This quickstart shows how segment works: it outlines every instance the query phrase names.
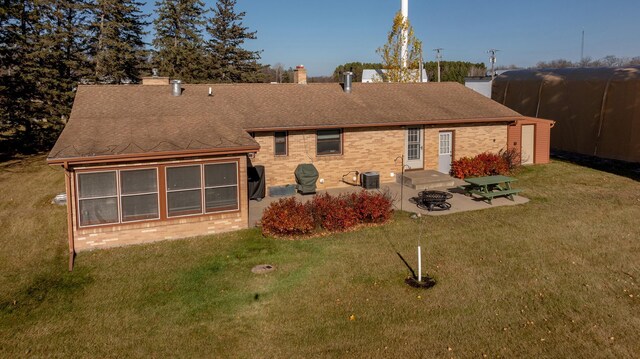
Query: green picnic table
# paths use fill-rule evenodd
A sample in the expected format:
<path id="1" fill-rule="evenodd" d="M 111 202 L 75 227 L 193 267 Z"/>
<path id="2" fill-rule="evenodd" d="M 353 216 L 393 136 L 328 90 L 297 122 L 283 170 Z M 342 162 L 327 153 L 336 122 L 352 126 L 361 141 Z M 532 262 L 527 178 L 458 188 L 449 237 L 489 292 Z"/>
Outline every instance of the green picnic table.
<path id="1" fill-rule="evenodd" d="M 515 178 L 499 175 L 495 176 L 477 177 L 463 179 L 469 184 L 462 187 L 468 196 L 475 195 L 481 197 L 490 204 L 492 199 L 496 197 L 507 197 L 511 200 L 514 200 L 513 195 L 523 191 L 520 189 L 511 189 L 511 183 L 518 180 Z"/>

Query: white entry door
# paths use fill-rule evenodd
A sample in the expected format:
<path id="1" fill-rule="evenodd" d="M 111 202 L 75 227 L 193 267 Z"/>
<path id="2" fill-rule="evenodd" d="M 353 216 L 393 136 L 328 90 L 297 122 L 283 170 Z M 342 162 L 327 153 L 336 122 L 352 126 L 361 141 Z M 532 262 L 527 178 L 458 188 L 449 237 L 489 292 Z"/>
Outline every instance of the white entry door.
<path id="1" fill-rule="evenodd" d="M 405 148 L 405 165 L 407 165 L 408 169 L 419 169 L 423 168 L 423 127 L 409 127 L 406 129 Z"/>
<path id="2" fill-rule="evenodd" d="M 452 152 L 453 134 L 450 130 L 446 132 L 439 132 L 439 147 L 438 168 L 439 172 L 449 174 L 451 169 L 452 157 Z"/>
<path id="3" fill-rule="evenodd" d="M 522 138 L 521 143 L 522 147 L 521 150 L 521 160 L 522 164 L 534 164 L 534 141 L 535 125 L 522 125 Z"/>

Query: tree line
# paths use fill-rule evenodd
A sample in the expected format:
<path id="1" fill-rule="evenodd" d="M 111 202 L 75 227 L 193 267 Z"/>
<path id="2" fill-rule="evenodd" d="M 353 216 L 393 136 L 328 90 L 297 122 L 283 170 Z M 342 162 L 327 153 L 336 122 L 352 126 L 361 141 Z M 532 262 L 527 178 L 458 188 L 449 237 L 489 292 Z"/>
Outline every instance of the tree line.
<path id="1" fill-rule="evenodd" d="M 535 68 L 558 68 L 581 67 L 585 68 L 604 67 L 615 67 L 636 66 L 640 65 L 640 56 L 632 57 L 620 57 L 613 55 L 608 55 L 599 59 L 594 59 L 590 57 L 586 57 L 579 61 L 574 62 L 564 59 L 559 59 L 548 61 L 541 61 L 536 64 Z"/>
<path id="2" fill-rule="evenodd" d="M 77 84 L 113 84 L 136 83 L 156 67 L 161 75 L 193 83 L 202 82 L 260 82 L 265 80 L 263 66 L 259 64 L 260 52 L 244 49 L 244 41 L 256 39 L 256 32 L 250 30 L 241 23 L 246 13 L 235 11 L 236 0 L 217 0 L 213 7 L 207 8 L 202 0 L 159 0 L 154 4 L 157 17 L 153 22 L 152 50 L 144 41 L 146 26 L 151 24 L 148 17 L 141 9 L 144 3 L 134 0 L 3 0 L 0 11 L 0 155 L 35 152 L 49 149 L 59 134 L 69 115 Z"/>
<path id="3" fill-rule="evenodd" d="M 441 71 L 441 81 L 452 81 L 464 84 L 464 78 L 470 76 L 483 76 L 486 72 L 486 66 L 482 63 L 474 63 L 462 61 L 440 61 Z M 338 82 L 342 81 L 342 74 L 346 71 L 350 71 L 354 73 L 353 82 L 362 82 L 362 74 L 364 69 L 369 69 L 380 70 L 385 68 L 385 65 L 381 63 L 371 63 L 349 62 L 336 67 L 333 73 L 333 77 L 334 81 Z M 424 68 L 427 73 L 429 81 L 437 81 L 437 62 L 424 62 Z"/>

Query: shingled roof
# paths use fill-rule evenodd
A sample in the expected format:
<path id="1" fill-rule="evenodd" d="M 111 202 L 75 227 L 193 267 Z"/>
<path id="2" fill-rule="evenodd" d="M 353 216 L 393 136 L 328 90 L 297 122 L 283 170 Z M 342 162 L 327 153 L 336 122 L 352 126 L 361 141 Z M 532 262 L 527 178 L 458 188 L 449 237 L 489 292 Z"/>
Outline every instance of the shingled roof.
<path id="1" fill-rule="evenodd" d="M 83 158 L 104 158 L 163 153 L 189 153 L 226 151 L 249 152 L 258 150 L 259 146 L 247 132 L 260 130 L 350 127 L 419 124 L 447 124 L 475 122 L 511 122 L 523 116 L 457 83 L 399 84 L 395 83 L 353 84 L 352 93 L 346 94 L 338 83 L 301 85 L 293 84 L 245 84 L 183 85 L 182 96 L 172 96 L 170 86 L 120 85 L 97 85 L 79 86 L 69 121 L 49 155 L 49 162 Z M 213 89 L 212 96 L 208 96 L 209 88 Z"/>

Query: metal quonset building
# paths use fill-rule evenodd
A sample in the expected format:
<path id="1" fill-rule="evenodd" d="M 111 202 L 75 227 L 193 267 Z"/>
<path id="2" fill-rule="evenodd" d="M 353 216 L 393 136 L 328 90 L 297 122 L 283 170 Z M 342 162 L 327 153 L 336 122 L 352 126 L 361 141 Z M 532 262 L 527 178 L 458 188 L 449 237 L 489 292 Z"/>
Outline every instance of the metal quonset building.
<path id="1" fill-rule="evenodd" d="M 551 140 L 551 148 L 577 153 L 632 162 L 640 162 L 640 66 L 620 68 L 583 68 L 520 70 L 510 71 L 500 75 L 493 82 L 492 99 L 526 116 L 550 119 L 556 121 Z"/>

